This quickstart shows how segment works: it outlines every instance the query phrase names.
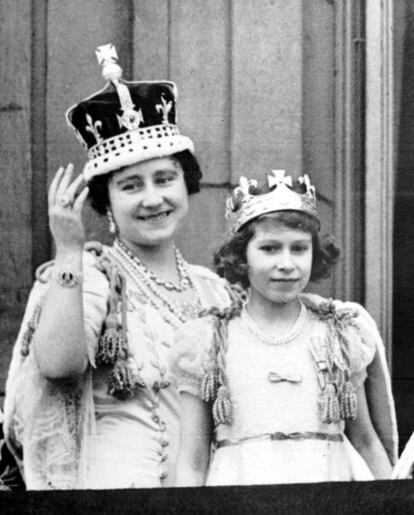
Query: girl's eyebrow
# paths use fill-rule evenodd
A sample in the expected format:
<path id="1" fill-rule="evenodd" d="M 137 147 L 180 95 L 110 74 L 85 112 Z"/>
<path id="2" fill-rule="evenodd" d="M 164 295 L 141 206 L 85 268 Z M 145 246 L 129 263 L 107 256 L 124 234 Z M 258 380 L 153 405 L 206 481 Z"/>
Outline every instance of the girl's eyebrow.
<path id="1" fill-rule="evenodd" d="M 267 237 L 262 238 L 258 237 L 256 241 L 260 244 L 279 243 L 283 242 L 279 238 Z M 308 240 L 308 238 L 303 238 L 291 240 L 289 243 L 291 244 L 302 243 L 309 243 L 311 240 L 311 235 Z"/>

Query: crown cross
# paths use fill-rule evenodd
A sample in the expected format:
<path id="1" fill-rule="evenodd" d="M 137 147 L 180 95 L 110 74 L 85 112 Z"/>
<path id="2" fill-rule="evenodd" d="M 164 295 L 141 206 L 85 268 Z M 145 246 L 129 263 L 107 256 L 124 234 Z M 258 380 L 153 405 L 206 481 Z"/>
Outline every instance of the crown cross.
<path id="1" fill-rule="evenodd" d="M 292 185 L 292 180 L 291 176 L 285 176 L 285 170 L 272 170 L 270 174 L 267 175 L 268 185 L 270 189 L 274 186 L 278 187 L 280 185 L 287 185 L 291 187 Z"/>
<path id="2" fill-rule="evenodd" d="M 112 44 L 108 44 L 97 47 L 95 52 L 98 62 L 102 66 L 108 63 L 118 63 L 118 57 L 115 46 Z"/>
<path id="3" fill-rule="evenodd" d="M 163 104 L 158 104 L 155 106 L 158 113 L 162 112 L 163 116 L 162 122 L 163 124 L 167 124 L 169 123 L 168 119 L 168 115 L 172 108 L 172 101 L 166 101 L 164 95 L 161 95 L 161 103 Z"/>

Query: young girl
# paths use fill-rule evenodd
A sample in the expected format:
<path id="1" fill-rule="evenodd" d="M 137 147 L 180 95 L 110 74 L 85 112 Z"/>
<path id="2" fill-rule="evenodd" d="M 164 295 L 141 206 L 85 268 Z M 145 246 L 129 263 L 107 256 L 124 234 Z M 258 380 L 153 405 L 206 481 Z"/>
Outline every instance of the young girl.
<path id="1" fill-rule="evenodd" d="M 176 484 L 180 486 L 281 483 L 354 480 L 389 478 L 396 451 L 396 431 L 394 410 L 382 343 L 373 321 L 365 310 L 357 304 L 327 301 L 315 295 L 302 294 L 309 282 L 326 276 L 337 259 L 339 251 L 330 238 L 320 238 L 315 192 L 307 176 L 301 177 L 293 187 L 291 177 L 285 177 L 283 171 L 273 171 L 266 188 L 259 188 L 256 181 L 243 178 L 226 205 L 231 236 L 214 257 L 217 271 L 229 281 L 248 289 L 247 301 L 242 302 L 236 295 L 230 308 L 223 311 L 213 310 L 181 328 L 177 334 L 178 342 L 172 363 L 181 395 L 181 437 Z"/>

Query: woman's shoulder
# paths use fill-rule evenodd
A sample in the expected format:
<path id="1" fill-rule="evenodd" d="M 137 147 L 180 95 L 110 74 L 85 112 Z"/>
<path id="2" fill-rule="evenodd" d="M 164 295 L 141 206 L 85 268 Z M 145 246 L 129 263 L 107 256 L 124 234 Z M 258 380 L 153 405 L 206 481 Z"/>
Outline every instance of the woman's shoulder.
<path id="1" fill-rule="evenodd" d="M 228 306 L 230 300 L 229 289 L 227 281 L 219 276 L 214 272 L 204 266 L 191 264 L 190 267 L 190 271 L 197 279 L 210 305 L 214 306 L 223 307 Z"/>
<path id="2" fill-rule="evenodd" d="M 171 373 L 174 377 L 179 390 L 188 392 L 195 396 L 200 396 L 200 387 L 202 378 L 205 372 L 206 367 L 210 361 L 210 352 L 213 341 L 214 328 L 213 325 L 213 320 L 211 316 L 205 316 L 191 320 L 181 326 L 175 333 L 175 344 L 169 355 L 169 364 Z"/>
<path id="3" fill-rule="evenodd" d="M 208 268 L 202 265 L 190 264 L 189 267 L 191 272 L 195 274 L 198 277 L 208 282 L 215 283 L 222 283 L 225 281 L 214 272 Z"/>

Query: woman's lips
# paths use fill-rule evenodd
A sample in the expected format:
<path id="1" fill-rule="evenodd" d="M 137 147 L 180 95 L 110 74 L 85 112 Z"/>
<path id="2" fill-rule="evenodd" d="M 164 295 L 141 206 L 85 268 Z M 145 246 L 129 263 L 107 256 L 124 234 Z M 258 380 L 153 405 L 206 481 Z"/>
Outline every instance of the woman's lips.
<path id="1" fill-rule="evenodd" d="M 167 218 L 170 215 L 171 211 L 167 211 L 169 212 L 164 212 L 151 215 L 143 216 L 138 216 L 137 218 L 140 220 L 148 222 L 155 222 L 160 221 Z"/>

